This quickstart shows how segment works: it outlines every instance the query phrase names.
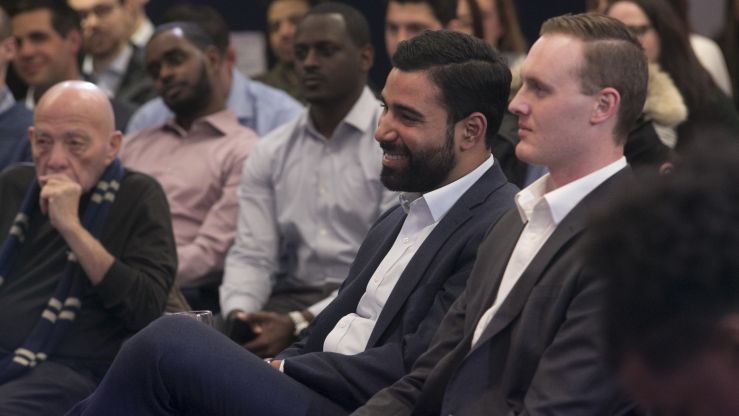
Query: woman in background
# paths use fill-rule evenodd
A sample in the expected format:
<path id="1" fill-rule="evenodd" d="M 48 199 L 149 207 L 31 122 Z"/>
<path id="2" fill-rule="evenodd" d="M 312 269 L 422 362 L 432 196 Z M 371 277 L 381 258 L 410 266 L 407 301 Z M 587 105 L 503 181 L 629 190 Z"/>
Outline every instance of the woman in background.
<path id="1" fill-rule="evenodd" d="M 458 0 L 456 25 L 451 25 L 452 29 L 472 35 L 485 40 L 496 48 L 504 56 L 511 67 L 519 63 L 526 54 L 527 46 L 520 27 L 515 7 L 512 0 Z M 479 28 L 474 27 L 479 23 Z"/>
<path id="2" fill-rule="evenodd" d="M 606 10 L 606 14 L 623 22 L 636 36 L 644 49 L 649 61 L 658 63 L 662 69 L 668 73 L 681 93 L 688 110 L 688 119 L 677 127 L 677 142 L 676 149 L 679 153 L 693 142 L 700 139 L 701 134 L 705 129 L 722 130 L 734 136 L 739 136 L 739 117 L 730 98 L 724 94 L 698 60 L 690 44 L 687 32 L 672 6 L 664 0 L 617 0 L 611 2 Z"/>

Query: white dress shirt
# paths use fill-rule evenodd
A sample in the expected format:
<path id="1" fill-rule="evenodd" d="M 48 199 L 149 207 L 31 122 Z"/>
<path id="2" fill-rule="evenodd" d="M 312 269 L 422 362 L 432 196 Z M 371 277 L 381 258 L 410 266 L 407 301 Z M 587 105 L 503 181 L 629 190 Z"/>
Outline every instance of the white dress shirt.
<path id="1" fill-rule="evenodd" d="M 110 63 L 108 67 L 96 72 L 95 70 L 93 57 L 90 55 L 85 55 L 82 65 L 82 73 L 94 83 L 110 98 L 114 97 L 127 71 L 129 62 L 131 60 L 134 51 L 132 45 L 126 45 Z"/>
<path id="2" fill-rule="evenodd" d="M 235 309 L 251 312 L 261 310 L 273 292 L 286 291 L 301 287 L 324 287 L 328 284 L 340 284 L 346 277 L 352 262 L 367 232 L 382 212 L 397 204 L 397 193 L 388 191 L 380 181 L 382 151 L 373 136 L 382 110 L 379 102 L 367 87 L 329 140 L 315 129 L 307 109 L 296 119 L 274 130 L 255 146 L 245 164 L 238 193 L 240 208 L 235 242 L 228 254 L 220 295 L 223 316 Z M 324 303 L 310 309 L 315 316 Z"/>
<path id="3" fill-rule="evenodd" d="M 515 198 L 515 202 L 522 220 L 526 224 L 512 253 L 500 284 L 494 304 L 482 315 L 475 329 L 472 340 L 472 347 L 476 344 L 482 334 L 525 270 L 561 221 L 579 202 L 603 182 L 628 165 L 623 157 L 600 169 L 570 183 L 552 191 L 546 192 L 550 174 L 545 175 L 517 194 Z"/>
<path id="4" fill-rule="evenodd" d="M 324 342 L 324 351 L 352 355 L 364 351 L 371 334 L 383 308 L 404 270 L 423 243 L 439 222 L 457 201 L 485 172 L 493 166 L 494 160 L 492 155 L 488 160 L 463 177 L 449 184 L 421 196 L 417 194 L 401 194 L 401 204 L 408 214 L 393 245 L 373 274 L 367 285 L 366 291 L 359 301 L 356 311 L 341 318 L 333 329 L 327 336 Z"/>

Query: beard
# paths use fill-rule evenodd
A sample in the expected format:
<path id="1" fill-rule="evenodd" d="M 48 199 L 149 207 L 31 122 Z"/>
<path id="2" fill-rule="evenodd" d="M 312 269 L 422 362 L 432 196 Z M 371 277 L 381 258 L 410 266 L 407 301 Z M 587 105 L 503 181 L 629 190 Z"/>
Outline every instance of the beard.
<path id="1" fill-rule="evenodd" d="M 386 188 L 392 191 L 426 193 L 438 188 L 448 177 L 450 171 L 456 166 L 457 160 L 453 150 L 454 140 L 454 132 L 453 123 L 447 127 L 444 143 L 437 147 L 419 150 L 415 154 L 398 141 L 391 143 L 382 142 L 381 147 L 386 151 L 404 154 L 407 158 L 407 165 L 403 168 L 391 168 L 383 165 L 381 173 L 381 181 Z"/>
<path id="2" fill-rule="evenodd" d="M 199 77 L 190 94 L 169 102 L 165 100 L 165 104 L 178 116 L 187 117 L 191 117 L 196 114 L 199 114 L 203 109 L 207 107 L 211 99 L 212 95 L 211 87 L 205 62 L 202 62 L 201 65 Z"/>

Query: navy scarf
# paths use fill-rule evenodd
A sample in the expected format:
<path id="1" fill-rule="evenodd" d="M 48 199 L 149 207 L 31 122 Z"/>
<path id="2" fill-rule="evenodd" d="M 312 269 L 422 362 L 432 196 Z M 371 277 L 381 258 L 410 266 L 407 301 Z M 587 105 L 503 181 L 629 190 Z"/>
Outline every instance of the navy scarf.
<path id="1" fill-rule="evenodd" d="M 87 278 L 72 251 L 68 250 L 68 258 L 64 272 L 56 287 L 54 292 L 39 320 L 24 343 L 11 354 L 0 361 L 0 384 L 13 379 L 47 359 L 72 324 L 81 306 L 80 299 L 83 283 Z M 122 163 L 116 158 L 105 170 L 100 180 L 92 191 L 89 203 L 82 216 L 81 224 L 94 237 L 99 240 L 101 236 L 109 209 L 113 203 L 124 173 Z M 8 275 L 24 241 L 28 230 L 29 216 L 38 205 L 40 188 L 38 181 L 34 180 L 27 192 L 7 238 L 0 247 L 0 285 L 4 284 L 4 277 Z"/>

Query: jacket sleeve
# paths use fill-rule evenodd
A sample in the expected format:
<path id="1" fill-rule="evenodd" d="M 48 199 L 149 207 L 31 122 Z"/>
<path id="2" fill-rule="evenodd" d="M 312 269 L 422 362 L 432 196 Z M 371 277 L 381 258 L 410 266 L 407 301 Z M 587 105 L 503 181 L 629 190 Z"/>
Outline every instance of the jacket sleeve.
<path id="1" fill-rule="evenodd" d="M 472 268 L 482 231 L 465 242 L 457 256 L 451 255 L 455 259 L 449 276 L 437 292 L 423 319 L 414 330 L 405 332 L 396 339 L 391 339 L 381 345 L 350 356 L 335 353 L 313 352 L 287 358 L 285 362 L 285 373 L 322 394 L 327 395 L 347 409 L 353 409 L 361 405 L 380 390 L 396 381 L 409 372 L 419 356 L 425 352 L 448 310 L 463 290 Z M 287 351 L 289 355 L 295 352 Z"/>
<path id="2" fill-rule="evenodd" d="M 162 314 L 177 268 L 177 259 L 167 200 L 159 184 L 145 175 L 135 174 L 128 182 L 127 190 L 122 184 L 118 197 L 125 206 L 118 206 L 120 223 L 106 225 L 106 236 L 105 240 L 115 241 L 113 250 L 104 242 L 104 246 L 114 255 L 115 260 L 102 281 L 95 289 L 102 300 L 104 307 L 119 317 L 129 330 L 137 331 Z"/>
<path id="3" fill-rule="evenodd" d="M 369 399 L 363 406 L 355 410 L 351 415 L 364 416 L 380 415 L 387 416 L 395 416 L 410 415 L 415 407 L 421 396 L 426 379 L 433 368 L 449 355 L 464 337 L 464 327 L 466 304 L 466 289 L 452 305 L 443 319 L 428 348 L 418 359 L 410 372 L 390 386 L 380 391 Z"/>

